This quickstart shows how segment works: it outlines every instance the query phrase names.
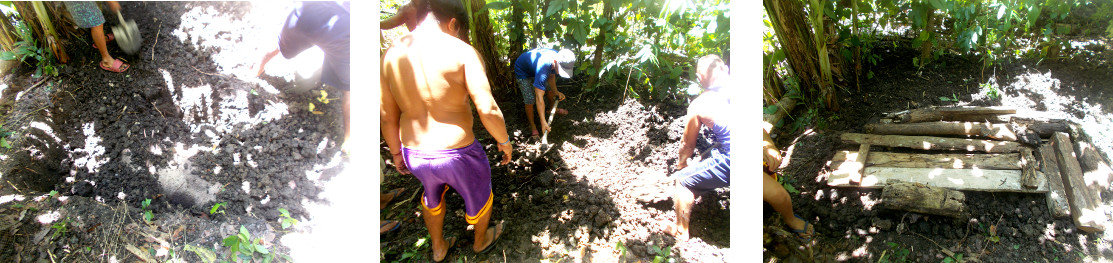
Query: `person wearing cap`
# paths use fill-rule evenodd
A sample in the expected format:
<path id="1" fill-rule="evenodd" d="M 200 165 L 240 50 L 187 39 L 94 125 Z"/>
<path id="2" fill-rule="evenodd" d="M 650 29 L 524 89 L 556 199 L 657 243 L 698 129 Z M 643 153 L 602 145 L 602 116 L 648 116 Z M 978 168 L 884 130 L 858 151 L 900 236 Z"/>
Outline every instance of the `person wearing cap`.
<path id="1" fill-rule="evenodd" d="M 532 132 L 531 136 L 535 137 L 539 135 L 537 127 L 534 123 L 534 111 L 536 110 L 542 130 L 547 131 L 552 130 L 545 118 L 545 102 L 542 97 L 548 98 L 551 102 L 555 99 L 563 100 L 567 97 L 557 89 L 555 75 L 565 78 L 572 78 L 576 58 L 572 51 L 565 49 L 558 51 L 546 48 L 538 48 L 526 52 L 519 56 L 514 63 L 514 70 L 519 88 L 522 94 L 528 121 Z M 564 109 L 557 109 L 556 114 L 564 115 L 569 112 Z"/>

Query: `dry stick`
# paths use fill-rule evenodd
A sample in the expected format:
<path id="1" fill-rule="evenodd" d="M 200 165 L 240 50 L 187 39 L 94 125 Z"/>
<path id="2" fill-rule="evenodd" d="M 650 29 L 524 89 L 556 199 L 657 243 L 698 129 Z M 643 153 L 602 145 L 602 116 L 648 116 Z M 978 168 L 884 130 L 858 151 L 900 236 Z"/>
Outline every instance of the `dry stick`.
<path id="1" fill-rule="evenodd" d="M 220 74 L 210 73 L 204 72 L 200 70 L 192 65 L 189 66 L 194 69 L 198 72 L 206 75 L 215 76 L 227 77 L 226 75 Z"/>
<path id="2" fill-rule="evenodd" d="M 161 30 L 161 26 L 162 22 L 161 23 L 160 21 L 158 33 L 157 31 L 155 41 L 154 43 L 151 50 L 152 52 L 152 56 L 151 60 L 153 61 L 156 50 L 158 37 L 160 34 Z"/>
<path id="3" fill-rule="evenodd" d="M 152 107 L 156 109 L 156 111 L 158 111 L 163 118 L 165 118 L 164 114 L 161 111 L 153 102 L 151 102 L 152 106 Z"/>

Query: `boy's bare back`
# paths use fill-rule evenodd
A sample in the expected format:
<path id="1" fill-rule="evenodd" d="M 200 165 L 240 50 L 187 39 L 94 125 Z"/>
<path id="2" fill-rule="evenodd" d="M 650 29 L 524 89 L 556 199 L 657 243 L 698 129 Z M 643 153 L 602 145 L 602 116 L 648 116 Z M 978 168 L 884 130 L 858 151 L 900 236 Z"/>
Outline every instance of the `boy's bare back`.
<path id="1" fill-rule="evenodd" d="M 400 113 L 399 122 L 402 144 L 413 149 L 453 149 L 467 146 L 475 140 L 472 130 L 473 118 L 468 101 L 472 99 L 481 115 L 493 108 L 497 112 L 498 108 L 490 94 L 490 89 L 478 55 L 474 49 L 462 41 L 442 31 L 418 29 L 404 36 L 384 54 L 381 67 L 382 105 L 384 112 L 396 106 Z"/>

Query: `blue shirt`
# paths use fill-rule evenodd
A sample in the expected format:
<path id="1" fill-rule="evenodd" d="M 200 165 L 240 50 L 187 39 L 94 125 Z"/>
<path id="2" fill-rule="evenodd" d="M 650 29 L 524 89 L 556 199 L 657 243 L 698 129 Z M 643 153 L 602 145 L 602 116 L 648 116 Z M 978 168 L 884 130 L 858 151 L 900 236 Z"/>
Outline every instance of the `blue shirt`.
<path id="1" fill-rule="evenodd" d="M 544 48 L 538 48 L 526 52 L 519 56 L 514 63 L 514 71 L 517 79 L 525 79 L 534 78 L 533 86 L 543 91 L 547 89 L 547 82 L 549 78 L 555 76 L 556 73 L 553 68 L 554 59 L 558 51 L 552 49 Z"/>

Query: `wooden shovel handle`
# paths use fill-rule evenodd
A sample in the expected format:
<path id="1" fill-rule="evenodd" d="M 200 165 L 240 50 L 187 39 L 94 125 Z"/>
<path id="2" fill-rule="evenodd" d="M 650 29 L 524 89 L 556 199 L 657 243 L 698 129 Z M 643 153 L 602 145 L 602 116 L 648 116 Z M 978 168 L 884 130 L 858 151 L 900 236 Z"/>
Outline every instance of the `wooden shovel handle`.
<path id="1" fill-rule="evenodd" d="M 552 121 L 559 104 L 559 100 L 555 100 L 552 108 L 550 111 L 550 116 L 549 114 L 548 122 L 550 129 L 544 132 L 542 139 L 543 144 L 548 144 L 547 140 L 547 136 L 551 130 L 552 128 Z"/>

